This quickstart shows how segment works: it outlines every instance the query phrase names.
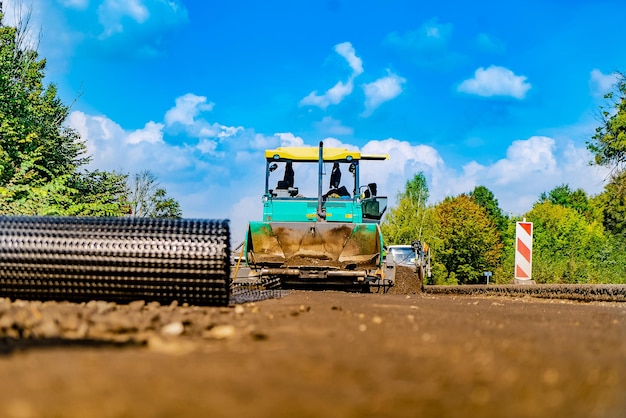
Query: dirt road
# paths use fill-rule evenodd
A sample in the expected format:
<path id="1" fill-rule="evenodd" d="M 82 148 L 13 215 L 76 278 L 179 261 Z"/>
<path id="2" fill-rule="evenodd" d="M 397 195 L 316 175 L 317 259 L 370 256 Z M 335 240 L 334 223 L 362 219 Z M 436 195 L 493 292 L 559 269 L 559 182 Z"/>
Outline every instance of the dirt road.
<path id="1" fill-rule="evenodd" d="M 282 298 L 223 308 L 200 308 L 137 303 L 123 306 L 103 303 L 75 304 L 0 301 L 0 416 L 11 418 L 44 417 L 403 417 L 625 417 L 626 405 L 626 303 L 586 303 L 503 297 L 462 297 L 420 294 L 356 294 L 336 292 L 293 292 Z"/>

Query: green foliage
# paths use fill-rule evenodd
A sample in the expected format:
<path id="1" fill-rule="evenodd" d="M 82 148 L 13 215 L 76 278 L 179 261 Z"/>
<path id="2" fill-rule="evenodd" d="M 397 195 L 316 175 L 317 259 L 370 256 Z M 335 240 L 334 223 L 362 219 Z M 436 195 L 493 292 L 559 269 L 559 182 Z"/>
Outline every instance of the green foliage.
<path id="1" fill-rule="evenodd" d="M 150 214 L 150 217 L 157 218 L 182 218 L 182 212 L 179 203 L 171 197 L 168 198 L 167 195 L 166 190 L 160 187 L 151 198 L 153 206 L 153 210 Z"/>
<path id="2" fill-rule="evenodd" d="M 614 173 L 610 180 L 606 185 L 603 193 L 596 197 L 596 202 L 602 211 L 603 219 L 603 224 L 606 230 L 618 238 L 626 241 L 626 170 Z"/>
<path id="3" fill-rule="evenodd" d="M 489 217 L 500 233 L 503 234 L 507 229 L 509 222 L 508 217 L 504 215 L 493 192 L 484 186 L 476 186 L 472 192 L 470 192 L 470 196 L 475 203 L 483 207 L 486 211 Z"/>
<path id="4" fill-rule="evenodd" d="M 416 207 L 426 207 L 427 202 L 429 198 L 429 191 L 426 179 L 423 172 L 416 173 L 412 179 L 407 181 L 405 185 L 405 190 L 398 194 L 398 199 L 401 200 L 406 198 L 413 202 Z"/>
<path id="5" fill-rule="evenodd" d="M 398 193 L 397 199 L 398 205 L 388 211 L 381 225 L 381 229 L 388 244 L 409 244 L 416 239 L 420 239 L 429 242 L 432 237 L 432 216 L 431 211 L 427 206 L 429 192 L 426 180 L 424 175 L 421 171 L 411 179 L 406 182 L 404 191 Z"/>
<path id="6" fill-rule="evenodd" d="M 435 253 L 437 258 L 445 268 L 448 280 L 454 276 L 459 284 L 467 284 L 478 283 L 484 271 L 494 271 L 499 264 L 502 251 L 502 244 L 500 235 L 485 208 L 475 203 L 468 195 L 463 194 L 457 197 L 449 197 L 435 207 L 436 218 L 439 226 L 438 230 L 441 246 Z"/>
<path id="7" fill-rule="evenodd" d="M 179 203 L 172 198 L 167 197 L 167 193 L 165 189 L 160 186 L 156 175 L 148 170 L 145 170 L 134 175 L 133 183 L 128 186 L 128 194 L 130 202 L 132 216 L 139 217 L 164 218 L 181 218 L 182 214 Z"/>
<path id="8" fill-rule="evenodd" d="M 22 168 L 24 162 L 38 162 L 29 167 L 29 178 L 35 180 L 50 180 L 55 177 L 70 173 L 77 167 L 87 161 L 84 142 L 79 140 L 77 133 L 62 126 L 70 109 L 60 102 L 55 85 L 43 86 L 45 60 L 39 59 L 36 51 L 26 49 L 21 43 L 23 38 L 22 29 L 5 26 L 0 23 L 0 141 L 2 170 L 0 174 L 0 186 L 9 183 Z"/>
<path id="9" fill-rule="evenodd" d="M 127 199 L 126 189 L 128 175 L 112 172 L 105 172 L 97 170 L 92 172 L 86 172 L 74 175 L 71 180 L 70 184 L 77 192 L 74 197 L 71 207 L 67 215 L 94 216 L 121 216 L 130 212 L 130 205 Z"/>
<path id="10" fill-rule="evenodd" d="M 595 221 L 590 222 L 581 214 L 574 209 L 546 201 L 542 203 L 535 204 L 532 210 L 526 214 L 527 219 L 534 223 L 533 238 L 533 279 L 539 283 L 595 283 L 606 282 L 607 276 L 606 262 L 611 260 L 614 244 L 605 234 L 601 224 Z"/>
<path id="11" fill-rule="evenodd" d="M 587 144 L 588 149 L 593 153 L 595 164 L 609 167 L 613 169 L 619 170 L 623 169 L 626 161 L 626 75 L 622 73 L 617 73 L 618 79 L 613 91 L 604 96 L 609 105 L 600 107 L 602 125 L 597 128 L 595 133 L 592 138 Z"/>
<path id="12" fill-rule="evenodd" d="M 28 20 L 20 22 L 17 28 L 3 24 L 2 5 L 0 1 L 0 213 L 7 214 L 47 215 L 120 216 L 127 212 L 128 205 L 125 196 L 126 175 L 103 172 L 79 172 L 79 168 L 88 162 L 85 144 L 77 132 L 63 125 L 69 113 L 69 107 L 63 104 L 57 94 L 57 88 L 53 85 L 43 86 L 45 60 L 39 58 L 38 53 L 25 45 Z"/>
<path id="13" fill-rule="evenodd" d="M 548 193 L 543 192 L 540 196 L 539 201 L 540 203 L 547 202 L 576 210 L 578 213 L 591 216 L 591 208 L 588 196 L 586 192 L 580 188 L 574 191 L 573 192 L 567 183 L 556 187 Z"/>
<path id="14" fill-rule="evenodd" d="M 10 183 L 4 186 L 0 186 L 0 213 L 11 215 L 68 215 L 68 208 L 71 206 L 72 198 L 78 191 L 68 186 L 68 175 L 57 177 L 50 181 L 37 185 L 35 184 L 31 185 Z"/>

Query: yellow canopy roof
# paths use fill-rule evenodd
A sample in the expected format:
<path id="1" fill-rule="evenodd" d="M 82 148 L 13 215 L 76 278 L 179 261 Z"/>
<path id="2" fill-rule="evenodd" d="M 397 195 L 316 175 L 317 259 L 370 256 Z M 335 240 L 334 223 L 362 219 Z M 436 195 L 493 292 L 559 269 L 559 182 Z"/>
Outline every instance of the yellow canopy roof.
<path id="1" fill-rule="evenodd" d="M 275 149 L 265 151 L 265 156 L 268 161 L 289 161 L 312 162 L 317 162 L 319 158 L 319 147 L 280 147 Z M 333 161 L 348 162 L 356 160 L 385 160 L 389 159 L 389 154 L 362 154 L 358 151 L 349 150 L 345 148 L 335 148 L 323 147 L 323 161 Z"/>

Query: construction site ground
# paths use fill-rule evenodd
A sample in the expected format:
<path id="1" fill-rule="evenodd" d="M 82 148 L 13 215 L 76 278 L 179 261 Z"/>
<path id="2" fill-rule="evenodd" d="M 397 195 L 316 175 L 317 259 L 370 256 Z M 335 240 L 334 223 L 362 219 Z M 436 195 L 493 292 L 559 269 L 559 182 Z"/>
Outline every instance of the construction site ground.
<path id="1" fill-rule="evenodd" d="M 624 417 L 626 409 L 626 304 L 613 302 L 579 302 L 528 298 L 455 296 L 422 294 L 410 278 L 388 294 L 366 294 L 329 291 L 292 291 L 280 297 L 226 307 L 163 306 L 138 302 L 123 306 L 99 301 L 82 304 L 0 300 L 0 417 L 15 418 L 46 417 L 483 417 Z"/>

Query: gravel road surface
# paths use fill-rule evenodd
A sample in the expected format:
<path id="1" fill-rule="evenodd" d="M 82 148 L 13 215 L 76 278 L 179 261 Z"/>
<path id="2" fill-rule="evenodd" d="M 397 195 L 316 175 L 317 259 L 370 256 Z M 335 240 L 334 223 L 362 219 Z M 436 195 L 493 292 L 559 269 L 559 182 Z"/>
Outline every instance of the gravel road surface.
<path id="1" fill-rule="evenodd" d="M 223 308 L 149 304 L 140 301 L 125 305 L 102 302 L 72 303 L 0 300 L 0 416 L 10 418 L 49 417 L 395 417 L 625 417 L 626 405 L 626 304 L 611 302 L 586 303 L 525 297 L 429 295 L 406 289 L 404 294 L 369 294 L 293 291 L 283 297 Z"/>

